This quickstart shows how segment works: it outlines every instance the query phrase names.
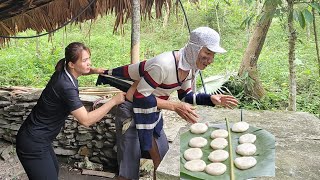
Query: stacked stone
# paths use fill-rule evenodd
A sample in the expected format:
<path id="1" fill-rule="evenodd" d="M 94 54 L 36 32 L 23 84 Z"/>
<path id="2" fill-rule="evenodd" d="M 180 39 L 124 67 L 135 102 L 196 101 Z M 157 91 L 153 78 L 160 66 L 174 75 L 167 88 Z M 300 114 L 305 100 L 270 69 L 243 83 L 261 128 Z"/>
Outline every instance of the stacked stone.
<path id="1" fill-rule="evenodd" d="M 15 137 L 24 119 L 30 114 L 31 110 L 36 104 L 36 102 L 39 97 L 39 90 L 34 89 L 29 92 L 18 90 L 12 91 L 0 90 L 0 137 L 10 142 L 15 143 L 16 139 Z"/>
<path id="2" fill-rule="evenodd" d="M 90 161 L 102 164 L 107 168 L 113 168 L 117 165 L 116 160 L 116 138 L 114 117 L 115 115 L 115 108 L 113 108 L 102 120 L 94 125 L 87 127 L 80 125 L 72 115 L 69 115 L 66 121 L 64 127 L 53 142 L 53 145 L 56 155 L 63 155 L 81 161 L 86 155 Z M 9 89 L 11 90 L 0 90 L 0 137 L 10 142 L 15 143 L 15 137 L 19 128 L 23 122 L 30 113 L 32 109 L 35 105 L 42 91 L 38 89 L 31 89 L 20 91 Z M 100 100 L 99 103 L 95 103 L 102 97 L 91 95 L 79 95 L 85 107 L 88 111 L 92 111 L 94 103 L 97 108 L 109 100 L 108 99 Z"/>
<path id="3" fill-rule="evenodd" d="M 96 124 L 92 129 L 93 129 L 95 134 L 92 139 L 92 143 L 93 149 L 91 161 L 104 164 L 108 164 L 111 168 L 115 167 L 117 165 L 116 146 L 116 138 L 115 123 L 114 119 L 116 111 L 114 107 L 104 118 L 103 120 L 97 123 Z M 105 103 L 108 100 L 102 100 L 101 102 L 97 104 L 97 108 L 98 107 Z"/>
<path id="4" fill-rule="evenodd" d="M 3 134 L 4 136 L 6 132 L 6 129 L 4 127 L 9 124 L 11 123 L 9 121 L 5 119 L 7 112 L 4 111 L 4 108 L 11 105 L 10 95 L 8 91 L 2 91 L 1 89 L 0 94 L 0 138 L 3 138 Z"/>

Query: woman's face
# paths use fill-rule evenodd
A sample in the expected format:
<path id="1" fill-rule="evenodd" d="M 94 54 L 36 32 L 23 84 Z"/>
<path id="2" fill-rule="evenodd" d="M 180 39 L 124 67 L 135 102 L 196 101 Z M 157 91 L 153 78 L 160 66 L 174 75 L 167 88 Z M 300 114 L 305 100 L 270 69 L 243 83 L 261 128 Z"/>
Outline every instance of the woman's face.
<path id="1" fill-rule="evenodd" d="M 208 48 L 204 47 L 200 50 L 200 51 L 198 55 L 198 57 L 196 61 L 196 65 L 198 69 L 203 70 L 209 65 L 213 62 L 214 56 L 215 53 L 209 50 Z"/>
<path id="2" fill-rule="evenodd" d="M 91 64 L 90 55 L 88 51 L 84 50 L 82 50 L 82 55 L 81 59 L 78 59 L 74 65 L 74 68 L 78 75 L 79 73 L 79 75 L 88 74 L 90 72 Z"/>

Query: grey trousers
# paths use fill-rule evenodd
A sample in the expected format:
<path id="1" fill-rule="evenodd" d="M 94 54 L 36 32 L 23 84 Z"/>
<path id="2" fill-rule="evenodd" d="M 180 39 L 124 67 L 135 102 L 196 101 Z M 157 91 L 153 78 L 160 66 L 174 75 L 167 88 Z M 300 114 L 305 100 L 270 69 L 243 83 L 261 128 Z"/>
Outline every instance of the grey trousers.
<path id="1" fill-rule="evenodd" d="M 139 179 L 139 173 L 140 159 L 145 152 L 141 152 L 138 134 L 135 125 L 133 118 L 132 120 L 133 111 L 132 106 L 132 102 L 126 101 L 118 106 L 115 120 L 117 141 L 117 157 L 119 168 L 119 175 L 128 179 Z M 167 138 L 162 128 L 160 137 L 155 139 L 158 147 L 160 157 L 162 160 L 165 155 L 169 148 L 169 147 Z M 127 129 L 124 134 L 122 130 L 124 121 L 125 121 L 131 118 L 132 119 L 131 123 L 128 129 Z"/>

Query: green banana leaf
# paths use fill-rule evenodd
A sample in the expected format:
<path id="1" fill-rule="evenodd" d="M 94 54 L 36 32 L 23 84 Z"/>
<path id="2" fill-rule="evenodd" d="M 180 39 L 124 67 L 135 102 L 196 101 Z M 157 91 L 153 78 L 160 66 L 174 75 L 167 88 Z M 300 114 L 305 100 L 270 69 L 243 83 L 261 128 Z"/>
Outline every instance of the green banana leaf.
<path id="1" fill-rule="evenodd" d="M 235 149 L 239 143 L 238 142 L 239 137 L 244 134 L 249 133 L 256 135 L 257 139 L 255 143 L 257 150 L 254 156 L 257 160 L 257 164 L 253 167 L 249 169 L 245 170 L 240 170 L 234 166 L 234 176 L 236 180 L 242 179 L 246 179 L 264 176 L 275 176 L 275 137 L 270 133 L 265 130 L 255 127 L 251 126 L 246 132 L 240 133 L 236 133 L 231 131 L 231 137 L 233 152 L 233 160 L 237 157 L 241 157 L 240 155 L 236 154 Z M 197 180 L 202 179 L 207 180 L 211 179 L 220 180 L 230 180 L 230 157 L 223 162 L 227 167 L 226 173 L 218 176 L 213 176 L 208 174 L 204 172 L 191 172 L 184 168 L 186 161 L 183 156 L 184 151 L 190 148 L 188 144 L 190 139 L 200 135 L 194 134 L 192 134 L 189 129 L 188 131 L 180 135 L 180 178 L 183 179 Z M 210 136 L 212 131 L 221 128 L 226 130 L 226 124 L 209 124 L 209 128 L 207 132 L 201 135 L 208 140 L 208 144 L 202 148 L 203 154 L 202 160 L 204 160 L 208 166 L 211 162 L 208 158 L 209 154 L 214 150 L 210 147 L 210 143 L 212 140 Z M 223 150 L 229 151 L 228 146 Z"/>

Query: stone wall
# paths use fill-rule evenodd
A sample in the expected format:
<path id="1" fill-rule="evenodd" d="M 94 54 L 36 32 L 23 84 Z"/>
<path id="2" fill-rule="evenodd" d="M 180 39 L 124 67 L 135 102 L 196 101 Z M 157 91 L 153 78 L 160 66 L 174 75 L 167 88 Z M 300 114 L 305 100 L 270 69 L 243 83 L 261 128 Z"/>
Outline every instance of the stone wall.
<path id="1" fill-rule="evenodd" d="M 115 129 L 114 117 L 115 109 L 114 107 L 101 121 L 88 128 L 81 125 L 76 121 L 72 115 L 69 116 L 65 122 L 65 125 L 53 143 L 54 148 L 57 155 L 63 155 L 81 161 L 85 156 L 89 157 L 89 160 L 103 165 L 108 168 L 114 168 L 116 165 L 116 152 Z M 36 104 L 37 101 L 40 96 L 42 89 L 14 87 L 15 88 L 0 88 L 0 138 L 13 143 L 14 145 L 16 135 L 21 125 Z M 95 94 L 94 92 L 84 94 L 80 92 L 80 97 L 84 105 L 88 111 L 91 111 L 95 102 L 101 98 L 100 96 L 92 95 L 87 94 Z M 106 102 L 108 99 L 97 102 L 97 107 Z M 114 93 L 115 89 L 107 89 L 110 93 Z M 101 95 L 101 91 L 97 92 L 97 94 Z"/>

